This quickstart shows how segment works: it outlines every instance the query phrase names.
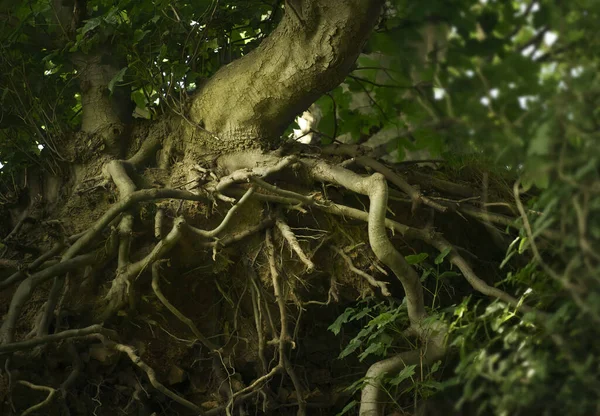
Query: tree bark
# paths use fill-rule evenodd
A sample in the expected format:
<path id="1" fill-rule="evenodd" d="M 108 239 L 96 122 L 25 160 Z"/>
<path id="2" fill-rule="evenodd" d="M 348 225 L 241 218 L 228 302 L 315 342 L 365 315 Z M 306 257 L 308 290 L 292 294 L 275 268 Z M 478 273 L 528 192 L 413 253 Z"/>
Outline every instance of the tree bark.
<path id="1" fill-rule="evenodd" d="M 360 53 L 365 42 L 378 20 L 383 0 L 304 0 L 286 3 L 286 12 L 284 18 L 272 34 L 254 51 L 219 70 L 201 89 L 193 101 L 190 110 L 190 119 L 209 135 L 197 133 L 192 141 L 192 146 L 236 150 L 242 148 L 267 148 L 274 143 L 297 114 L 304 110 L 321 95 L 341 83 Z"/>

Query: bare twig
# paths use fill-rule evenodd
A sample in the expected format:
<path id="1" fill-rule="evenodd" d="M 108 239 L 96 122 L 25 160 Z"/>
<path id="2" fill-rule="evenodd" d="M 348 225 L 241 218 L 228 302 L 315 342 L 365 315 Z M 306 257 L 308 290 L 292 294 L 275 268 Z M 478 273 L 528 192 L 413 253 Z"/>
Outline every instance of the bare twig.
<path id="1" fill-rule="evenodd" d="M 356 158 L 356 161 L 364 166 L 367 166 L 384 175 L 387 179 L 410 197 L 413 203 L 412 212 L 414 213 L 420 203 L 422 203 L 440 212 L 445 212 L 449 209 L 445 206 L 440 204 L 425 196 L 411 185 L 397 173 L 381 163 L 371 158 L 362 156 Z"/>
<path id="2" fill-rule="evenodd" d="M 254 169 L 240 169 L 221 179 L 215 188 L 216 191 L 221 192 L 234 183 L 246 182 L 250 180 L 250 178 L 255 177 L 263 178 L 274 173 L 281 171 L 296 161 L 296 156 L 288 156 L 279 159 L 275 164 L 253 168 Z"/>
<path id="3" fill-rule="evenodd" d="M 303 195 L 295 192 L 282 189 L 265 181 L 261 179 L 256 177 L 252 177 L 251 181 L 257 185 L 277 195 L 281 195 L 283 197 L 298 201 L 306 204 L 310 204 L 314 203 L 313 197 Z"/>
<path id="4" fill-rule="evenodd" d="M 62 258 L 64 260 L 71 258 L 95 239 L 102 230 L 117 216 L 139 202 L 161 199 L 174 199 L 198 201 L 210 202 L 210 199 L 206 196 L 182 190 L 162 188 L 160 189 L 143 189 L 132 193 L 109 208 L 100 219 L 81 236 L 65 253 Z"/>
<path id="5" fill-rule="evenodd" d="M 311 176 L 319 181 L 337 184 L 358 193 L 369 197 L 370 205 L 368 216 L 368 228 L 369 240 L 372 250 L 379 260 L 391 269 L 404 287 L 408 308 L 408 313 L 411 325 L 416 325 L 426 317 L 424 304 L 423 289 L 418 274 L 407 262 L 403 256 L 398 252 L 389 239 L 386 232 L 386 216 L 388 197 L 388 192 L 386 179 L 382 174 L 376 173 L 368 177 L 364 177 L 346 169 L 310 159 L 304 159 L 303 163 L 309 168 Z"/>
<path id="6" fill-rule="evenodd" d="M 161 208 L 159 208 L 156 213 L 155 218 L 155 238 L 159 240 L 163 238 L 162 229 L 164 221 L 165 215 L 165 211 Z"/>
<path id="7" fill-rule="evenodd" d="M 158 242 L 151 252 L 144 258 L 134 263 L 127 265 L 124 269 L 120 269 L 112 283 L 106 297 L 110 301 L 102 316 L 103 321 L 107 319 L 120 308 L 125 304 L 124 294 L 126 294 L 132 280 L 134 278 L 146 268 L 169 253 L 179 240 L 182 234 L 181 229 L 187 225 L 183 217 L 179 217 L 175 219 L 172 229 L 166 237 Z"/>
<path id="8" fill-rule="evenodd" d="M 201 244 L 206 247 L 224 247 L 239 241 L 264 229 L 273 225 L 274 221 L 271 217 L 267 217 L 257 224 L 249 227 L 242 231 L 232 234 L 226 236 L 220 239 L 214 241 L 204 242 Z"/>

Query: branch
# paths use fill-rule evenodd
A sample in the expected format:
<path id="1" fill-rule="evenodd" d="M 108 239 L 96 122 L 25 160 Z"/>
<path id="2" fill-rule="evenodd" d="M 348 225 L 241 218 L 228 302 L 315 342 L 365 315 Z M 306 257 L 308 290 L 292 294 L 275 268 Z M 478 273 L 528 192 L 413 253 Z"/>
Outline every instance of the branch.
<path id="1" fill-rule="evenodd" d="M 237 233 L 231 234 L 217 240 L 208 242 L 204 242 L 203 245 L 207 247 L 224 247 L 239 241 L 247 237 L 260 231 L 273 225 L 275 221 L 269 217 L 264 219 L 259 223 L 244 230 Z"/>
<path id="2" fill-rule="evenodd" d="M 297 416 L 306 416 L 306 402 L 304 393 L 304 389 L 301 385 L 291 365 L 287 356 L 287 351 L 292 343 L 292 339 L 288 333 L 287 314 L 285 303 L 285 297 L 284 288 L 279 275 L 275 261 L 275 253 L 272 238 L 272 233 L 269 228 L 266 233 L 265 244 L 273 286 L 275 297 L 279 308 L 280 318 L 279 351 L 279 362 L 278 367 L 282 367 L 290 377 L 298 395 L 298 405 L 299 407 Z"/>
<path id="3" fill-rule="evenodd" d="M 208 202 L 211 200 L 206 196 L 182 190 L 162 188 L 164 189 L 147 189 L 136 191 L 132 193 L 109 208 L 102 217 L 79 238 L 66 252 L 63 256 L 63 260 L 71 258 L 78 252 L 84 248 L 118 215 L 122 212 L 130 208 L 137 203 L 150 200 L 167 199 L 177 199 Z"/>
<path id="4" fill-rule="evenodd" d="M 144 258 L 134 263 L 127 265 L 124 270 L 119 270 L 105 298 L 109 300 L 109 304 L 102 315 L 102 320 L 106 320 L 124 304 L 124 294 L 128 290 L 131 280 L 138 275 L 147 267 L 163 257 L 172 250 L 181 237 L 181 231 L 186 225 L 185 219 L 182 216 L 175 219 L 172 229 L 165 238 L 158 242 L 151 252 Z"/>
<path id="5" fill-rule="evenodd" d="M 365 377 L 366 381 L 361 394 L 360 416 L 379 416 L 383 414 L 384 392 L 382 385 L 382 379 L 385 375 L 392 376 L 400 371 L 404 368 L 410 365 L 417 365 L 419 366 L 428 365 L 443 357 L 446 350 L 444 340 L 446 332 L 446 327 L 444 323 L 437 322 L 428 330 L 429 334 L 425 338 L 425 344 L 419 349 L 405 352 L 389 358 L 380 361 L 370 366 Z"/>
<path id="6" fill-rule="evenodd" d="M 357 157 L 356 161 L 364 166 L 367 166 L 384 175 L 387 179 L 410 197 L 413 203 L 412 210 L 413 214 L 414 214 L 419 204 L 422 203 L 440 212 L 445 212 L 449 209 L 425 196 L 420 192 L 418 191 L 399 175 L 381 163 L 369 157 Z"/>
<path id="7" fill-rule="evenodd" d="M 216 186 L 215 189 L 217 192 L 221 192 L 234 183 L 247 182 L 255 177 L 262 178 L 278 172 L 286 168 L 297 160 L 295 156 L 288 156 L 276 159 L 276 163 L 264 166 L 252 168 L 253 169 L 244 168 L 236 170 L 229 175 L 222 178 Z"/>

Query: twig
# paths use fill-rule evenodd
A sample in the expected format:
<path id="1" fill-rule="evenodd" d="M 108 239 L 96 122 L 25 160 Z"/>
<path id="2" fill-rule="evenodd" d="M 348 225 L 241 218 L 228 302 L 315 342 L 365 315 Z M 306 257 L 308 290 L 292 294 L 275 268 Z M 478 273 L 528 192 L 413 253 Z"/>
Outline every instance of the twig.
<path id="1" fill-rule="evenodd" d="M 583 299 L 579 296 L 577 288 L 570 282 L 565 280 L 544 261 L 539 251 L 535 242 L 533 232 L 526 213 L 520 198 L 520 183 L 518 179 L 513 186 L 514 197 L 516 205 L 522 219 L 524 228 L 526 232 L 532 250 L 536 261 L 541 266 L 545 273 L 564 287 L 578 306 L 586 313 L 591 316 L 596 323 L 600 323 L 600 316 L 587 305 L 585 303 Z"/>
<path id="2" fill-rule="evenodd" d="M 155 238 L 159 240 L 163 238 L 162 229 L 164 221 L 165 215 L 165 211 L 161 208 L 159 208 L 156 213 L 155 218 Z"/>
<path id="3" fill-rule="evenodd" d="M 103 314 L 101 319 L 106 320 L 124 304 L 123 294 L 126 293 L 132 279 L 140 273 L 146 268 L 169 253 L 179 240 L 182 234 L 181 230 L 187 225 L 183 217 L 179 217 L 175 219 L 172 229 L 166 237 L 158 242 L 151 252 L 144 258 L 121 269 L 113 280 L 110 288 L 105 298 L 109 300 L 109 304 Z"/>
<path id="4" fill-rule="evenodd" d="M 272 217 L 267 217 L 260 222 L 254 226 L 251 226 L 242 231 L 232 234 L 230 234 L 220 239 L 214 241 L 204 242 L 201 244 L 206 247 L 224 247 L 239 241 L 264 229 L 273 225 L 274 221 Z"/>
<path id="5" fill-rule="evenodd" d="M 87 230 L 66 252 L 61 259 L 65 260 L 70 258 L 84 248 L 116 217 L 122 212 L 127 210 L 137 203 L 150 200 L 167 199 L 175 199 L 210 202 L 210 200 L 206 195 L 202 195 L 182 190 L 163 188 L 159 189 L 147 189 L 136 191 L 112 206 L 96 221 L 94 225 Z"/>
<path id="6" fill-rule="evenodd" d="M 250 180 L 260 187 L 265 189 L 275 194 L 280 195 L 283 197 L 292 199 L 307 204 L 311 204 L 315 202 L 311 196 L 307 196 L 291 191 L 286 190 L 270 184 L 265 181 L 261 179 L 253 176 Z"/>
<path id="7" fill-rule="evenodd" d="M 216 191 L 221 192 L 232 184 L 242 182 L 246 182 L 250 180 L 250 178 L 255 177 L 263 178 L 274 173 L 281 171 L 293 163 L 297 160 L 295 156 L 288 156 L 279 159 L 276 163 L 272 165 L 263 166 L 251 169 L 240 169 L 221 179 L 215 188 Z"/>

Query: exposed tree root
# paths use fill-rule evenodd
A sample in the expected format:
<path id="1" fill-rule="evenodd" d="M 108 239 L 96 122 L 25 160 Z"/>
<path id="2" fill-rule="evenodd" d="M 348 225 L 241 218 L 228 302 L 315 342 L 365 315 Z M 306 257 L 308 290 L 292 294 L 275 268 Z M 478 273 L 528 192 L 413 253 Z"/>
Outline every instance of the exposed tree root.
<path id="1" fill-rule="evenodd" d="M 48 405 L 52 402 L 57 392 L 57 390 L 48 386 L 44 386 L 38 385 L 33 384 L 24 380 L 19 380 L 18 383 L 35 390 L 43 391 L 47 391 L 48 395 L 45 400 L 27 409 L 21 413 L 21 416 L 25 416 L 38 411 Z"/>
<path id="2" fill-rule="evenodd" d="M 142 360 L 135 352 L 134 348 L 130 346 L 114 342 L 99 334 L 99 337 L 105 346 L 116 351 L 124 352 L 136 366 L 146 373 L 147 377 L 154 388 L 166 396 L 185 407 L 192 410 L 202 416 L 204 413 L 201 408 L 168 389 L 164 385 L 158 381 L 155 371 Z"/>
<path id="3" fill-rule="evenodd" d="M 336 247 L 332 247 L 333 250 L 342 257 L 347 264 L 350 270 L 362 277 L 368 282 L 371 286 L 379 288 L 384 296 L 391 296 L 391 294 L 387 288 L 388 282 L 378 281 L 374 277 L 355 267 L 351 259 L 343 250 Z"/>
<path id="4" fill-rule="evenodd" d="M 291 229 L 281 216 L 278 216 L 276 220 L 276 225 L 280 232 L 291 248 L 298 256 L 305 265 L 308 273 L 312 272 L 315 268 L 315 264 L 309 259 L 302 249 L 296 237 Z"/>
<path id="5" fill-rule="evenodd" d="M 64 240 L 73 244 L 58 243 L 35 260 L 0 283 L 0 291 L 20 281 L 0 330 L 0 354 L 26 351 L 40 345 L 66 340 L 73 367 L 60 388 L 63 396 L 83 370 L 74 342 L 99 338 L 107 349 L 125 353 L 136 366 L 145 373 L 154 388 L 179 404 L 199 414 L 233 414 L 234 408 L 252 398 L 263 399 L 263 409 L 268 409 L 273 380 L 285 380 L 294 390 L 298 416 L 306 416 L 311 392 L 291 357 L 291 351 L 296 349 L 296 330 L 290 329 L 292 299 L 299 309 L 309 305 L 327 305 L 340 299 L 338 276 L 331 272 L 326 302 L 300 299 L 290 275 L 313 276 L 321 272 L 316 251 L 324 244 L 341 257 L 347 270 L 363 278 L 385 296 L 392 296 L 390 282 L 381 281 L 355 265 L 334 238 L 322 239 L 318 247 L 307 250 L 292 225 L 291 210 L 305 214 L 334 216 L 366 222 L 369 245 L 375 257 L 393 273 L 403 287 L 410 325 L 408 332 L 418 340 L 418 348 L 375 363 L 367 371 L 362 395 L 360 415 L 379 416 L 384 412 L 382 379 L 411 365 L 425 366 L 443 357 L 446 351 L 447 325 L 426 311 L 424 290 L 418 274 L 394 245 L 388 233 L 398 233 L 408 240 L 419 240 L 445 254 L 448 261 L 459 269 L 468 283 L 478 292 L 506 303 L 523 312 L 537 312 L 512 295 L 487 284 L 444 236 L 430 228 L 415 228 L 387 218 L 389 183 L 398 188 L 393 194 L 407 193 L 414 215 L 423 205 L 440 213 L 462 211 L 474 217 L 480 217 L 476 208 L 443 202 L 427 196 L 390 168 L 351 148 L 339 148 L 328 153 L 352 157 L 358 166 L 377 171 L 367 176 L 318 158 L 240 153 L 223 158 L 219 167 L 222 177 L 212 174 L 208 183 L 196 182 L 194 192 L 172 189 L 139 189 L 132 177 L 157 147 L 155 142 L 128 160 L 114 160 L 106 164 L 103 174 L 115 184 L 120 199 L 86 230 Z M 104 297 L 106 304 L 95 319 L 101 321 L 109 319 L 140 295 L 134 283 L 139 275 L 152 271 L 151 288 L 161 304 L 188 327 L 198 341 L 208 349 L 218 381 L 230 386 L 222 391 L 221 404 L 206 411 L 158 381 L 156 371 L 129 345 L 111 340 L 116 334 L 98 324 L 48 335 L 52 323 L 58 321 L 55 311 L 60 299 L 81 285 L 63 285 L 66 273 L 74 279 L 82 268 L 88 277 L 97 266 L 116 259 L 116 266 L 111 285 Z M 221 346 L 199 330 L 198 323 L 168 300 L 160 287 L 159 266 L 168 257 L 174 258 L 182 245 L 212 248 L 214 261 L 222 248 L 264 231 L 264 243 L 253 247 L 242 260 L 247 274 L 247 287 L 252 326 L 257 340 L 256 373 L 246 386 L 232 379 L 236 346 L 228 340 Z M 52 278 L 54 282 L 32 339 L 14 342 L 17 323 L 35 288 Z M 210 204 L 216 198 L 232 204 L 215 228 L 204 230 L 195 225 L 194 209 L 182 210 L 182 202 Z M 159 240 L 154 247 L 146 243 L 141 251 L 135 236 L 138 206 L 141 202 L 172 200 L 159 206 L 150 218 L 151 235 Z M 307 179 L 338 188 L 340 193 L 358 194 L 368 198 L 369 206 L 363 210 L 344 204 L 324 193 L 297 190 L 306 188 Z M 290 189 L 267 182 L 267 178 L 292 169 L 301 185 Z M 25 411 L 30 413 L 50 404 L 57 390 L 51 387 L 28 385 L 49 392 L 49 398 Z M 259 204 L 263 210 L 240 227 L 235 224 L 253 204 Z M 274 241 L 273 232 L 276 228 L 282 238 Z M 271 310 L 271 301 L 273 295 L 277 309 Z M 62 254 L 56 265 L 49 261 Z M 270 282 L 274 294 L 265 291 Z M 496 221 L 506 226 L 507 217 Z M 274 352 L 273 361 L 268 360 L 269 351 Z M 278 252 L 286 244 L 291 250 Z M 448 189 L 447 183 L 436 183 Z M 386 275 L 386 269 L 376 266 Z"/>
<path id="6" fill-rule="evenodd" d="M 0 354 L 11 353 L 17 351 L 22 351 L 31 349 L 36 346 L 73 338 L 87 337 L 87 335 L 104 333 L 108 335 L 113 333 L 113 331 L 105 329 L 102 325 L 96 324 L 85 328 L 69 330 L 67 330 L 54 334 L 43 336 L 39 336 L 35 338 L 24 341 L 16 342 L 0 345 Z"/>
<path id="7" fill-rule="evenodd" d="M 219 348 L 202 334 L 192 320 L 183 315 L 177 308 L 170 303 L 162 293 L 160 289 L 159 282 L 160 277 L 159 270 L 160 262 L 156 261 L 152 266 L 152 289 L 158 298 L 177 318 L 188 326 L 198 341 L 199 341 L 212 353 L 216 353 Z"/>

